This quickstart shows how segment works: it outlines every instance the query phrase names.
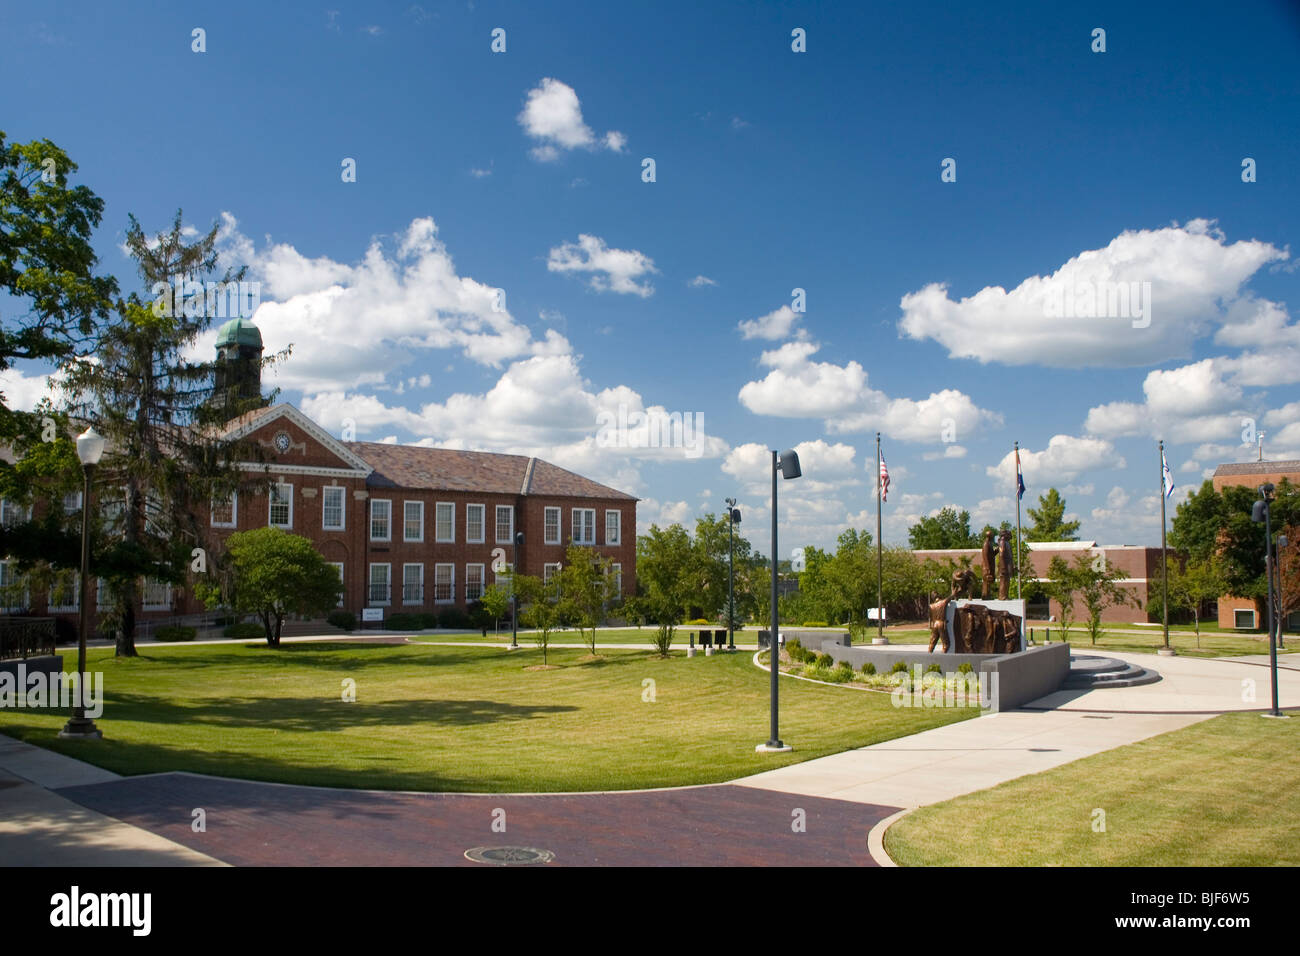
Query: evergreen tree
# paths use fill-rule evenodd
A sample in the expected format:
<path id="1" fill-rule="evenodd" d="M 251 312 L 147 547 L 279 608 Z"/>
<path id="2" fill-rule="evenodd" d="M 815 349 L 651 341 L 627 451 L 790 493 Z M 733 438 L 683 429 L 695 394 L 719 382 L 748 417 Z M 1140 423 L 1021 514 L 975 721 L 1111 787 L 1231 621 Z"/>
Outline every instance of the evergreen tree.
<path id="1" fill-rule="evenodd" d="M 1027 512 L 1033 523 L 1025 532 L 1026 540 L 1036 542 L 1059 541 L 1073 541 L 1078 539 L 1079 521 L 1064 521 L 1066 505 L 1059 492 L 1053 486 L 1045 495 L 1039 495 L 1039 508 L 1027 508 Z"/>

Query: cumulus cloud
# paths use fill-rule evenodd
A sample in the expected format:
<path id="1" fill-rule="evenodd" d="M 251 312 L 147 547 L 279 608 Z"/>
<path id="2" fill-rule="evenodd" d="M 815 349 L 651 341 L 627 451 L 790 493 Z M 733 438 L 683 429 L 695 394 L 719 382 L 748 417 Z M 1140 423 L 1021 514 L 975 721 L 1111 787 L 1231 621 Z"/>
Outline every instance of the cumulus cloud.
<path id="1" fill-rule="evenodd" d="M 1059 434 L 1052 437 L 1044 450 L 1036 452 L 1024 447 L 1020 448 L 1020 456 L 1027 489 L 1043 491 L 1052 486 L 1059 486 L 1072 481 L 1085 471 L 1126 468 L 1126 460 L 1118 454 L 1110 441 L 1089 437 L 1079 437 Z M 986 474 L 1008 487 L 1015 487 L 1015 452 L 1009 452 L 997 464 L 986 468 Z"/>
<path id="2" fill-rule="evenodd" d="M 745 340 L 759 338 L 769 340 L 780 340 L 790 335 L 794 325 L 798 320 L 798 314 L 788 305 L 783 305 L 777 309 L 756 319 L 741 321 L 737 326 Z"/>
<path id="3" fill-rule="evenodd" d="M 563 152 L 579 148 L 589 149 L 604 148 L 614 152 L 622 152 L 626 146 L 626 137 L 621 132 L 609 131 L 599 138 L 584 121 L 578 96 L 573 88 L 556 79 L 547 77 L 527 93 L 527 100 L 517 119 L 526 134 L 539 143 L 531 152 L 538 161 L 553 161 Z"/>
<path id="4" fill-rule="evenodd" d="M 1155 230 L 1125 231 L 1103 248 L 1081 252 L 1048 276 L 1030 276 L 1009 292 L 994 285 L 954 302 L 943 283 L 933 283 L 902 297 L 900 332 L 914 339 L 932 339 L 945 347 L 951 356 L 1006 363 L 1070 367 L 1092 365 L 1124 367 L 1154 363 L 1188 355 L 1193 342 L 1214 326 L 1228 323 L 1227 340 L 1244 341 L 1255 331 L 1279 320 L 1257 304 L 1252 320 L 1246 307 L 1233 308 L 1243 284 L 1264 265 L 1289 258 L 1289 252 L 1257 239 L 1229 243 L 1210 221 L 1200 219 Z M 1128 283 L 1150 283 L 1151 299 L 1142 318 L 1111 309 L 1108 292 Z M 1052 317 L 1068 299 L 1072 317 Z"/>
<path id="5" fill-rule="evenodd" d="M 714 280 L 701 274 L 694 277 L 687 282 L 687 285 L 693 288 L 708 287 L 717 286 L 718 283 Z"/>
<path id="6" fill-rule="evenodd" d="M 1241 429 L 1242 418 L 1250 413 L 1242 388 L 1224 377 L 1224 367 L 1221 360 L 1211 358 L 1169 370 L 1154 370 L 1148 373 L 1143 384 L 1145 403 L 1118 401 L 1091 408 L 1084 424 L 1089 434 L 1110 438 L 1139 435 L 1163 438 L 1172 443 L 1213 440 L 1231 437 Z"/>
<path id="7" fill-rule="evenodd" d="M 648 281 L 638 282 L 643 276 L 657 272 L 652 259 L 637 250 L 610 249 L 602 238 L 580 233 L 578 243 L 566 242 L 550 250 L 547 265 L 548 271 L 560 273 L 589 274 L 588 285 L 594 290 L 636 295 L 645 298 L 653 294 L 654 288 Z"/>

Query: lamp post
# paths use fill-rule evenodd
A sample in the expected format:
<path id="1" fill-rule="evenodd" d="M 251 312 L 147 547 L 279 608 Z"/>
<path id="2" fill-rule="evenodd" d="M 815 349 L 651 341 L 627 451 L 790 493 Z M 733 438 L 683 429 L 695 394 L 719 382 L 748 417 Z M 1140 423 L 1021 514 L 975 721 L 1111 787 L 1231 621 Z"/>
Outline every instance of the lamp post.
<path id="1" fill-rule="evenodd" d="M 77 453 L 83 467 L 82 538 L 79 589 L 79 622 L 78 667 L 72 715 L 58 737 L 76 739 L 102 739 L 102 733 L 85 713 L 86 644 L 90 623 L 88 600 L 89 556 L 89 518 L 92 475 L 104 452 L 105 439 L 93 430 L 93 425 L 76 438 Z"/>
<path id="2" fill-rule="evenodd" d="M 1274 634 L 1274 606 L 1273 566 L 1270 504 L 1273 498 L 1274 484 L 1266 483 L 1259 486 L 1260 499 L 1254 503 L 1251 516 L 1254 523 L 1263 523 L 1265 527 L 1265 549 L 1267 592 L 1267 614 L 1270 651 L 1270 668 L 1271 676 L 1272 708 L 1266 716 L 1273 717 L 1285 716 L 1279 711 L 1278 692 L 1277 649 Z"/>
<path id="3" fill-rule="evenodd" d="M 524 533 L 520 531 L 514 534 L 513 545 L 511 580 L 511 599 L 512 635 L 511 648 L 518 648 L 517 637 L 517 599 L 516 576 L 518 572 L 518 553 L 524 542 Z"/>
<path id="4" fill-rule="evenodd" d="M 729 577 L 728 626 L 728 650 L 734 652 L 734 525 L 741 522 L 741 516 L 739 511 L 736 507 L 737 501 L 733 498 L 728 498 L 724 500 L 728 507 L 729 533 Z"/>
<path id="5" fill-rule="evenodd" d="M 777 505 L 777 479 L 778 467 L 784 480 L 802 477 L 797 453 L 790 449 L 780 453 L 772 449 L 771 550 L 770 617 L 769 644 L 770 664 L 770 737 L 767 742 L 756 747 L 757 752 L 789 752 L 793 749 L 780 740 L 778 729 L 779 628 L 778 607 L 778 528 Z"/>

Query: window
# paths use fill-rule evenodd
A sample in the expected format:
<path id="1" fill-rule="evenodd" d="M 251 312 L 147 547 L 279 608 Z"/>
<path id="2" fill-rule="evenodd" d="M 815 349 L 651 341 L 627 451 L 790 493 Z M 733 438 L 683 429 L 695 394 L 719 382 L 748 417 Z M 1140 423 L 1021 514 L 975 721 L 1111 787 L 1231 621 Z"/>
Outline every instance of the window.
<path id="1" fill-rule="evenodd" d="M 387 563 L 371 563 L 370 568 L 368 603 L 372 606 L 387 606 L 390 602 L 390 578 L 391 566 Z"/>
<path id="2" fill-rule="evenodd" d="M 560 526 L 561 520 L 561 507 L 547 507 L 544 511 L 544 543 L 548 545 L 556 545 L 561 544 Z"/>
<path id="3" fill-rule="evenodd" d="M 213 499 L 211 506 L 211 526 L 232 528 L 237 526 L 237 492 L 232 492 L 227 499 Z"/>
<path id="4" fill-rule="evenodd" d="M 171 585 L 151 578 L 144 578 L 142 582 L 142 608 L 146 611 L 167 610 L 171 608 Z"/>
<path id="5" fill-rule="evenodd" d="M 6 529 L 26 521 L 26 509 L 20 505 L 9 499 L 1 499 L 0 504 L 0 522 Z"/>
<path id="6" fill-rule="evenodd" d="M 582 545 L 595 545 L 595 509 L 582 509 L 574 508 L 572 512 L 572 543 Z"/>
<path id="7" fill-rule="evenodd" d="M 485 570 L 484 563 L 466 564 L 466 571 L 465 596 L 467 602 L 480 599 L 483 595 Z"/>
<path id="8" fill-rule="evenodd" d="M 495 511 L 495 541 L 499 544 L 509 544 L 513 542 L 514 536 L 513 520 L 514 514 L 514 507 L 507 505 L 497 505 Z"/>
<path id="9" fill-rule="evenodd" d="M 80 583 L 79 574 L 65 572 L 60 574 L 51 582 L 48 600 L 48 611 L 53 612 L 74 612 L 80 610 Z"/>
<path id="10" fill-rule="evenodd" d="M 101 610 L 108 607 L 113 603 L 114 595 L 107 581 L 102 578 L 96 578 L 96 607 Z"/>
<path id="11" fill-rule="evenodd" d="M 549 582 L 553 576 L 558 574 L 561 568 L 561 563 L 548 563 L 544 564 L 544 582 Z"/>
<path id="12" fill-rule="evenodd" d="M 99 500 L 103 525 L 106 533 L 112 535 L 121 534 L 124 530 L 126 507 L 126 489 L 122 488 L 116 496 L 107 493 Z"/>
<path id="13" fill-rule="evenodd" d="M 18 612 L 27 610 L 29 605 L 29 596 L 25 581 L 14 571 L 14 564 L 9 561 L 0 561 L 0 608 L 7 612 Z"/>
<path id="14" fill-rule="evenodd" d="M 606 510 L 605 515 L 605 545 L 619 545 L 621 538 L 621 512 L 616 510 Z"/>
<path id="15" fill-rule="evenodd" d="M 421 563 L 403 564 L 403 592 L 402 596 L 403 604 L 411 604 L 418 605 L 423 603 L 423 579 L 424 565 Z"/>
<path id="16" fill-rule="evenodd" d="M 506 562 L 502 562 L 498 565 L 493 565 L 494 583 L 501 583 L 508 587 L 513 573 L 513 564 Z"/>
<path id="17" fill-rule="evenodd" d="M 370 540 L 385 541 L 390 540 L 391 501 L 384 499 L 372 499 L 370 503 Z"/>
<path id="18" fill-rule="evenodd" d="M 64 495 L 62 502 L 63 510 L 66 515 L 71 515 L 80 512 L 82 505 L 82 491 L 69 493 Z"/>
<path id="19" fill-rule="evenodd" d="M 293 515 L 293 485 L 285 483 L 276 483 L 272 488 L 270 496 L 269 513 L 269 524 L 274 527 L 291 528 Z"/>
<path id="20" fill-rule="evenodd" d="M 423 501 L 405 501 L 403 517 L 404 522 L 403 535 L 403 540 L 410 542 L 423 542 Z"/>
<path id="21" fill-rule="evenodd" d="M 623 591 L 622 588 L 622 576 L 621 563 L 613 563 L 611 566 L 611 573 L 613 574 L 614 582 L 613 592 L 611 598 L 616 601 L 621 599 Z"/>
<path id="22" fill-rule="evenodd" d="M 341 562 L 330 562 L 330 565 L 336 569 L 341 583 L 344 579 L 344 564 Z M 340 594 L 337 607 L 342 608 L 344 605 L 344 594 Z"/>
<path id="23" fill-rule="evenodd" d="M 468 504 L 466 508 L 466 541 L 470 543 L 485 543 L 485 504 Z"/>
<path id="24" fill-rule="evenodd" d="M 327 530 L 340 531 L 345 529 L 345 489 L 340 486 L 327 486 L 322 488 L 322 529 Z"/>
<path id="25" fill-rule="evenodd" d="M 1234 609 L 1234 628 L 1254 629 L 1256 626 L 1256 612 L 1252 609 Z"/>
<path id="26" fill-rule="evenodd" d="M 436 603 L 448 603 L 454 601 L 455 597 L 454 590 L 454 564 L 435 564 L 435 594 L 434 598 Z"/>
<path id="27" fill-rule="evenodd" d="M 454 542 L 454 503 L 438 502 L 436 506 L 436 523 L 435 534 L 437 542 Z"/>

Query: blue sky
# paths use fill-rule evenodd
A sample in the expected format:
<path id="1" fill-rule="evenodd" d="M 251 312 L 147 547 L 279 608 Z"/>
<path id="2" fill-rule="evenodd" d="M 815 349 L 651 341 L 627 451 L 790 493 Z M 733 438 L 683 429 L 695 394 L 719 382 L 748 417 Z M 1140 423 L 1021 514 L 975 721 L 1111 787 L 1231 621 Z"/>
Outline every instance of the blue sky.
<path id="1" fill-rule="evenodd" d="M 1167 441 L 1179 499 L 1218 463 L 1257 456 L 1241 437 L 1250 418 L 1268 457 L 1300 457 L 1300 274 L 1296 267 L 1300 20 L 1295 4 L 1260 1 L 1227 8 L 1217 3 L 917 5 L 867 10 L 856 4 L 290 4 L 9 4 L 0 14 L 0 75 L 7 93 L 0 125 L 12 141 L 51 138 L 80 165 L 79 178 L 107 202 L 97 242 L 106 271 L 133 278 L 120 246 L 129 212 L 155 231 L 179 208 L 200 229 L 221 221 L 225 255 L 263 284 L 257 320 L 269 347 L 295 347 L 275 379 L 289 399 L 340 435 L 537 454 L 643 497 L 639 523 L 685 521 L 740 497 L 747 530 L 765 552 L 767 448 L 798 446 L 806 477 L 783 485 L 783 542 L 828 546 L 847 525 L 875 529 L 874 434 L 879 429 L 893 481 L 884 516 L 886 541 L 904 543 L 909 523 L 948 504 L 971 509 L 975 525 L 1014 518 L 1011 442 L 1020 440 L 1030 503 L 1051 484 L 1063 490 L 1084 536 L 1108 543 L 1158 543 L 1158 437 Z M 703 417 L 691 447 L 629 448 L 599 428 L 628 415 Z M 1151 284 L 1146 320 L 1081 304 L 1066 316 L 1048 314 L 1051 295 L 1113 289 L 1116 282 Z M 30 405 L 46 386 L 42 368 L 22 367 L 3 380 L 9 402 Z M 940 181 L 944 159 L 955 159 L 956 181 Z M 1255 159 L 1256 182 L 1241 181 L 1245 157 Z M 1092 52 L 1094 27 L 1105 29 L 1105 52 Z M 505 52 L 491 51 L 493 29 L 505 30 Z M 791 50 L 794 29 L 805 31 L 806 53 Z M 193 29 L 204 29 L 205 52 L 193 52 Z"/>

